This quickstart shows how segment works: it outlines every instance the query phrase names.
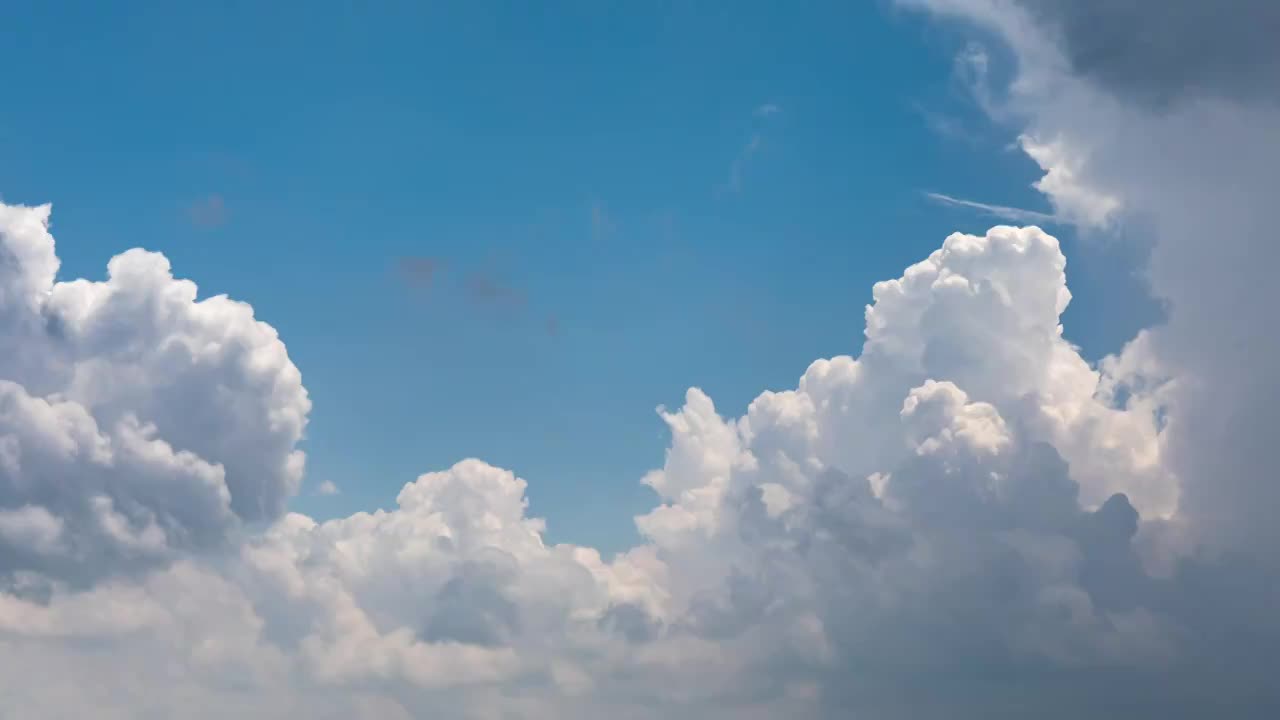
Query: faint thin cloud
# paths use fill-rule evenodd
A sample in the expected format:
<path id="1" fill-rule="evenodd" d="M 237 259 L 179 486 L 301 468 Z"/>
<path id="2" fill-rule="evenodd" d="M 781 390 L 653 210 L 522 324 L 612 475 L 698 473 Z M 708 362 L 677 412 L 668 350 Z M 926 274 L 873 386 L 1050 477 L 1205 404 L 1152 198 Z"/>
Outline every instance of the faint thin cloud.
<path id="1" fill-rule="evenodd" d="M 976 104 L 985 112 L 996 118 L 1003 115 L 991 92 L 989 77 L 990 59 L 985 47 L 978 43 L 972 41 L 953 59 L 952 78 L 963 86 Z"/>
<path id="2" fill-rule="evenodd" d="M 741 191 L 745 169 L 763 145 L 764 137 L 762 130 L 753 132 L 746 144 L 730 164 L 728 177 L 725 183 L 716 188 L 716 194 L 735 193 Z M 766 103 L 755 108 L 752 113 L 753 117 L 765 121 L 783 111 L 779 106 L 773 103 Z M 760 122 L 758 126 L 763 127 L 768 122 Z"/>
<path id="3" fill-rule="evenodd" d="M 397 270 L 405 281 L 410 286 L 422 289 L 427 289 L 431 288 L 437 277 L 443 269 L 444 265 L 443 261 L 433 257 L 410 256 L 399 258 L 397 262 Z"/>
<path id="4" fill-rule="evenodd" d="M 238 180 L 250 178 L 256 173 L 249 159 L 236 153 L 217 149 L 195 149 L 184 154 L 183 160 L 198 166 L 202 172 L 212 172 L 219 176 L 229 175 Z"/>
<path id="5" fill-rule="evenodd" d="M 594 202 L 591 208 L 591 226 L 593 239 L 601 240 L 613 234 L 616 227 L 604 205 L 598 202 Z"/>
<path id="6" fill-rule="evenodd" d="M 758 151 L 762 142 L 762 137 L 760 133 L 755 133 L 730 165 L 728 178 L 725 184 L 719 188 L 719 192 L 727 192 L 736 193 L 741 190 L 743 174 L 746 166 Z"/>
<path id="7" fill-rule="evenodd" d="M 405 287 L 425 293 L 429 290 L 444 307 L 459 302 L 477 312 L 494 313 L 506 319 L 532 323 L 532 327 L 554 337 L 560 333 L 559 321 L 549 314 L 544 321 L 529 315 L 530 303 L 525 290 L 506 282 L 497 271 L 489 266 L 474 266 L 453 270 L 455 262 L 433 256 L 405 256 L 396 259 L 394 269 Z"/>
<path id="8" fill-rule="evenodd" d="M 213 228 L 222 225 L 227 221 L 228 213 L 223 197 L 217 193 L 206 196 L 193 204 L 187 210 L 188 216 L 192 224 L 202 228 Z"/>
<path id="9" fill-rule="evenodd" d="M 524 293 L 520 290 L 504 284 L 491 272 L 482 270 L 473 272 L 467 276 L 464 288 L 468 297 L 476 303 L 519 307 L 524 305 L 526 300 Z"/>
<path id="10" fill-rule="evenodd" d="M 982 140 L 978 134 L 965 126 L 963 122 L 954 116 L 930 110 L 916 103 L 913 108 L 922 119 L 926 127 L 937 136 L 947 139 L 960 141 L 972 146 L 980 144 Z"/>
<path id="11" fill-rule="evenodd" d="M 478 268 L 439 288 L 450 296 L 455 292 L 472 305 L 516 309 L 526 305 L 527 299 L 523 291 L 502 281 L 492 269 Z M 441 258 L 429 256 L 404 256 L 395 260 L 395 268 L 402 281 L 410 288 L 426 291 L 441 286 L 449 262 Z"/>
<path id="12" fill-rule="evenodd" d="M 990 204 L 958 198 L 936 192 L 925 192 L 925 196 L 937 203 L 949 206 L 971 209 L 989 215 L 1020 223 L 1055 223 L 1059 222 L 1058 218 L 1051 214 L 1013 207 Z"/>
<path id="13" fill-rule="evenodd" d="M 317 495 L 326 496 L 331 496 L 340 494 L 340 490 L 336 484 L 329 480 L 326 480 L 319 485 L 315 491 Z"/>

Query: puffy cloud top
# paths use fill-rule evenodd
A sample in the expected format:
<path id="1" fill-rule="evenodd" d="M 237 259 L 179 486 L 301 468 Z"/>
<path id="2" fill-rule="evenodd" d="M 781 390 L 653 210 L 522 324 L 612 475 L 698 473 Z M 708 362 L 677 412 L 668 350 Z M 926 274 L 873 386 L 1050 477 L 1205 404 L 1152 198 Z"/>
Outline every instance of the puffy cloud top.
<path id="1" fill-rule="evenodd" d="M 1260 710 L 1278 700 L 1254 654 L 1229 639 L 1247 629 L 1263 648 L 1280 648 L 1273 586 L 1235 561 L 1200 555 L 1183 544 L 1180 486 L 1165 465 L 1164 384 L 1142 384 L 1159 364 L 1135 350 L 1092 367 L 1063 337 L 1059 318 L 1070 300 L 1060 244 L 1039 228 L 994 227 L 983 235 L 952 234 L 929 257 L 874 288 L 863 355 L 816 360 L 791 390 L 761 393 L 740 418 L 724 418 L 703 391 L 690 388 L 682 408 L 658 410 L 673 437 L 664 464 L 642 480 L 658 494 L 659 506 L 636 520 L 645 542 L 608 560 L 591 548 L 545 543 L 543 521 L 528 516 L 525 481 L 473 458 L 405 484 L 392 508 L 321 522 L 281 509 L 300 481 L 303 460 L 296 449 L 310 404 L 277 334 L 242 304 L 220 297 L 198 300 L 194 284 L 174 279 L 163 256 L 134 250 L 113 259 L 105 282 L 57 282 L 46 208 L 4 208 L 8 278 L 3 342 L 24 352 L 0 367 L 0 537 L 5 585 L 0 594 L 0 694 L 33 717 L 417 717 L 842 717 L 852 710 L 880 717 L 1078 717 L 1125 705 L 1142 719 L 1208 712 L 1214 703 L 1196 687 L 1237 688 Z"/>
<path id="2" fill-rule="evenodd" d="M 164 256 L 134 249 L 111 259 L 106 281 L 54 281 L 59 264 L 48 228 L 51 207 L 0 206 L 0 371 L 0 547 L 0 573 L 33 570 L 74 582 L 167 560 L 176 552 L 222 545 L 244 523 L 276 518 L 300 482 L 305 458 L 297 448 L 311 406 L 299 374 L 273 328 L 255 320 L 250 306 L 220 296 L 199 300 L 193 282 L 175 279 Z"/>

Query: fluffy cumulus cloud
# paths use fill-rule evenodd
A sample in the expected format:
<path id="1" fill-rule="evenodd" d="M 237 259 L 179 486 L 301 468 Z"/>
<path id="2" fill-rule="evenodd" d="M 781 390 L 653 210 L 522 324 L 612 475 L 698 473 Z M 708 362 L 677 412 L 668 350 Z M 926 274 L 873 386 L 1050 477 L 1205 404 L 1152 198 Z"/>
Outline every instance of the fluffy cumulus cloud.
<path id="1" fill-rule="evenodd" d="M 50 208 L 0 205 L 0 579 L 9 584 L 29 573 L 76 585 L 116 571 L 151 568 L 184 552 L 208 550 L 225 544 L 247 525 L 275 519 L 301 480 L 304 457 L 297 448 L 310 406 L 298 372 L 273 329 L 254 319 L 251 307 L 220 296 L 197 301 L 196 285 L 173 277 L 167 260 L 159 254 L 132 249 L 110 260 L 105 281 L 55 282 L 59 263 L 49 230 Z"/>
<path id="2" fill-rule="evenodd" d="M 1181 498 L 1161 460 L 1164 425 L 1157 385 L 1120 393 L 1137 369 L 1129 356 L 1092 367 L 1063 338 L 1059 318 L 1070 300 L 1059 242 L 1037 228 L 995 227 L 984 236 L 952 235 L 930 256 L 873 289 L 863 354 L 813 362 L 794 390 L 762 393 L 742 418 L 722 418 L 707 395 L 692 388 L 683 407 L 661 413 L 673 436 L 665 464 L 644 478 L 661 502 L 637 521 L 645 542 L 608 560 L 590 548 L 544 543 L 542 522 L 527 515 L 524 480 L 475 459 L 407 483 L 393 508 L 324 522 L 283 512 L 282 501 L 297 489 L 301 460 L 295 449 L 308 410 L 305 392 L 275 333 L 225 297 L 200 300 L 160 256 L 133 250 L 112 260 L 106 283 L 58 282 L 47 208 L 4 207 L 6 339 L 16 351 L 5 371 L 3 536 L 6 588 L 0 599 L 0 691 L 33 717 L 225 717 L 513 717 L 829 717 L 855 709 L 880 717 L 1015 717 L 1029 711 L 1097 712 L 1120 686 L 1155 712 L 1208 707 L 1213 697 L 1158 685 L 1160 677 L 1216 675 L 1232 645 L 1202 640 L 1267 615 L 1208 624 L 1195 608 L 1214 600 L 1218 566 L 1162 563 L 1139 542 L 1144 524 L 1176 522 Z M 1249 674 L 1230 674 L 1248 689 Z"/>
<path id="3" fill-rule="evenodd" d="M 962 18 L 1010 46 L 1019 65 L 1012 86 L 989 106 L 1046 174 L 1039 185 L 1059 215 L 1095 235 L 1121 230 L 1152 240 L 1151 289 L 1169 302 L 1168 322 L 1139 334 L 1122 352 L 1091 365 L 1064 339 L 1060 319 L 1071 298 L 1059 241 L 1034 226 L 948 236 L 935 252 L 873 289 L 861 355 L 816 360 L 790 390 L 761 393 L 741 417 L 724 417 L 698 388 L 677 409 L 659 409 L 672 437 L 664 464 L 643 478 L 659 502 L 637 520 L 643 542 L 609 559 L 589 548 L 546 543 L 541 520 L 528 516 L 524 480 L 473 458 L 407 483 L 392 508 L 321 522 L 285 510 L 301 483 L 308 397 L 279 337 L 242 302 L 199 295 L 160 255 L 132 249 L 110 261 L 106 281 L 60 281 L 47 207 L 0 206 L 0 698 L 22 718 L 416 718 L 902 718 L 1275 718 L 1280 702 L 1268 661 L 1280 650 L 1280 533 L 1269 515 L 1280 500 L 1270 453 L 1280 402 L 1270 273 L 1278 252 L 1267 231 L 1280 143 L 1269 43 L 1225 45 L 1247 3 L 1227 3 L 1204 19 L 1177 2 L 1155 22 L 1152 42 L 1117 50 L 1084 26 L 1125 27 L 1145 5 L 984 0 L 912 0 L 943 18 Z M 1186 63 L 1168 47 L 1197 47 L 1213 57 Z M 1251 67 L 1224 84 L 1215 78 L 1245 55 Z"/>

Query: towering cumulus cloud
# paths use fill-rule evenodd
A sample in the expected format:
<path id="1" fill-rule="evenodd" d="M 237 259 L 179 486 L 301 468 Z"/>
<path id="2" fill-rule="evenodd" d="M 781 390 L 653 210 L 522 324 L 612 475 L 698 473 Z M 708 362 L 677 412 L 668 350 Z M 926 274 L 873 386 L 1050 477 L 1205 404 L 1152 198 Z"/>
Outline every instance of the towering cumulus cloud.
<path id="1" fill-rule="evenodd" d="M 1274 234 L 1275 168 L 1280 166 L 1280 17 L 1280 5 L 1262 0 L 1205 3 L 1192 0 L 1106 2 L 1055 0 L 901 0 L 904 5 L 927 8 L 941 19 L 959 19 L 993 33 L 1014 51 L 1017 77 L 996 109 L 1021 134 L 1023 148 L 1047 173 L 1039 185 L 1063 216 L 1102 232 L 1118 228 L 1149 239 L 1153 247 L 1148 274 L 1153 291 L 1169 303 L 1169 322 L 1142 335 L 1121 361 L 1140 384 L 1154 375 L 1178 378 L 1161 401 L 1168 403 L 1170 424 L 1164 443 L 1167 461 L 1181 482 L 1180 531 L 1220 550 L 1269 553 L 1280 545 L 1280 527 L 1271 516 L 1280 498 L 1270 439 L 1280 424 L 1280 341 L 1274 331 L 1276 299 L 1270 276 L 1280 257 Z"/>

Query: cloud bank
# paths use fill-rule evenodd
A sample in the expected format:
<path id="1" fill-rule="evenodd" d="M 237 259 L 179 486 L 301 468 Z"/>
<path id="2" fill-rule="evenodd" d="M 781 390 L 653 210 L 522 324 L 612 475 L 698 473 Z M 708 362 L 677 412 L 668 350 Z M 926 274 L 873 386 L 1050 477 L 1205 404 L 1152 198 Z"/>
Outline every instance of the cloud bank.
<path id="1" fill-rule="evenodd" d="M 883 717 L 1013 717 L 1027 711 L 1088 712 L 1118 687 L 1160 714 L 1211 700 L 1179 685 L 1155 693 L 1157 677 L 1225 675 L 1217 661 L 1241 650 L 1208 638 L 1227 609 L 1211 579 L 1233 569 L 1182 558 L 1172 571 L 1137 542 L 1148 520 L 1179 517 L 1178 486 L 1162 462 L 1164 420 L 1150 392 L 1118 392 L 1127 358 L 1091 367 L 1062 336 L 1058 318 L 1070 300 L 1059 243 L 1038 228 L 995 227 L 984 236 L 952 235 L 929 257 L 873 289 L 863 355 L 815 361 L 793 390 L 760 394 L 742 418 L 722 418 L 707 395 L 691 388 L 682 409 L 660 412 L 673 437 L 664 466 L 644 478 L 661 503 L 637 521 L 646 542 L 609 560 L 590 548 L 544 543 L 542 522 L 526 514 L 525 481 L 474 458 L 406 484 L 393 508 L 320 523 L 283 509 L 303 470 L 298 442 L 309 408 L 299 375 L 274 332 L 245 305 L 220 297 L 198 300 L 194 284 L 173 278 L 163 256 L 132 250 L 112 259 L 105 282 L 58 283 L 48 207 L 3 207 L 3 246 L 5 354 L 0 514 L 5 590 L 0 596 L 0 691 L 28 717 L 294 717 L 599 717 L 836 717 L 852 708 Z"/>

